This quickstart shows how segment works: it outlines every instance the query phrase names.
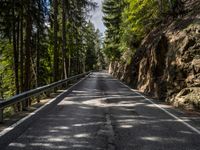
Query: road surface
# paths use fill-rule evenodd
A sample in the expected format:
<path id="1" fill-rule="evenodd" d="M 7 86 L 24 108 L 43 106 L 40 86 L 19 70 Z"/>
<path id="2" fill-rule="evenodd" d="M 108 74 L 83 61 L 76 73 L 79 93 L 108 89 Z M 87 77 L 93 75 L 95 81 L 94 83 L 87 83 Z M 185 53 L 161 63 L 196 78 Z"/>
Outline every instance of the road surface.
<path id="1" fill-rule="evenodd" d="M 5 150 L 68 150 L 66 149 L 75 150 L 199 150 L 200 146 L 199 117 L 193 117 L 189 119 L 181 112 L 174 109 L 169 106 L 161 104 L 154 104 L 154 102 L 144 98 L 143 96 L 131 90 L 117 80 L 105 73 L 97 72 L 91 75 L 77 86 L 72 92 L 51 110 L 48 114 L 43 116 L 35 122 L 19 137 L 8 146 Z"/>

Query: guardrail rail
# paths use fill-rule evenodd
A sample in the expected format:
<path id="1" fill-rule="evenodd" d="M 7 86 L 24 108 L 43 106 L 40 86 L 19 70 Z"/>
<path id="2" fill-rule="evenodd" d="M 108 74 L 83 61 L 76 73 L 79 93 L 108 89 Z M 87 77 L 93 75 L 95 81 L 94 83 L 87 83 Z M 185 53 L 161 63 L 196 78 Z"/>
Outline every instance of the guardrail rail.
<path id="1" fill-rule="evenodd" d="M 63 85 L 64 84 L 72 80 L 76 80 L 89 74 L 90 74 L 90 72 L 86 72 L 86 73 L 79 74 L 68 78 L 63 80 L 58 80 L 60 81 L 56 82 L 43 86 L 39 87 L 35 89 L 30 90 L 14 96 L 6 100 L 1 100 L 0 103 L 0 122 L 1 124 L 4 120 L 4 109 L 8 107 L 16 104 L 20 102 L 22 102 L 32 97 L 37 96 L 44 92 L 51 90 Z"/>

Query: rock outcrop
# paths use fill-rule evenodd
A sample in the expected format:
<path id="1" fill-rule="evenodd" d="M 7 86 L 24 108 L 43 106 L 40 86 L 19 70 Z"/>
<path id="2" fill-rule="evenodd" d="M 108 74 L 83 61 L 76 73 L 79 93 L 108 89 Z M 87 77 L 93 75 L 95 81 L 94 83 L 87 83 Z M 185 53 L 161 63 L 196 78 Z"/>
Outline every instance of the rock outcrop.
<path id="1" fill-rule="evenodd" d="M 110 70 L 113 75 L 125 81 L 130 84 L 135 88 L 141 91 L 149 94 L 161 100 L 165 100 L 178 106 L 189 108 L 200 108 L 200 13 L 199 9 L 195 9 L 195 11 L 191 10 L 184 16 L 178 18 L 178 19 L 169 21 L 155 29 L 146 36 L 132 58 L 132 61 L 129 63 L 121 63 L 113 62 L 111 65 L 114 70 Z"/>

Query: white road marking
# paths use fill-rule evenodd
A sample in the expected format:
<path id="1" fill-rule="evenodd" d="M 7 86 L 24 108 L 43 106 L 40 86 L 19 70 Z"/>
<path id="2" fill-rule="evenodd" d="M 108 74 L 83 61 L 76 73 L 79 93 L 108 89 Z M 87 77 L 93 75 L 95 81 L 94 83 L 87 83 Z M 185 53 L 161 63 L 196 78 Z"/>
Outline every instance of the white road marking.
<path id="1" fill-rule="evenodd" d="M 146 100 L 157 107 L 164 112 L 175 119 L 179 122 L 183 124 L 189 128 L 194 132 L 200 135 L 200 130 L 199 130 L 191 125 L 180 118 L 176 116 L 170 112 L 159 105 L 155 103 L 151 100 L 147 98 L 141 94 L 139 93 L 135 90 L 126 85 L 122 82 L 118 80 L 119 82 L 120 83 L 132 91 L 141 96 Z"/>
<path id="2" fill-rule="evenodd" d="M 74 87 L 90 76 L 92 73 L 89 74 L 85 76 L 85 77 L 81 79 L 76 83 L 67 89 L 65 90 L 57 96 L 54 98 L 50 100 L 42 106 L 41 107 L 37 109 L 33 112 L 29 114 L 25 117 L 21 119 L 15 123 L 4 129 L 0 132 L 0 138 L 7 134 L 8 132 L 12 132 L 12 130 L 14 131 L 17 126 L 18 126 L 22 123 L 29 119 L 34 115 L 43 109 L 48 105 L 55 101 L 63 94 L 67 92 Z"/>

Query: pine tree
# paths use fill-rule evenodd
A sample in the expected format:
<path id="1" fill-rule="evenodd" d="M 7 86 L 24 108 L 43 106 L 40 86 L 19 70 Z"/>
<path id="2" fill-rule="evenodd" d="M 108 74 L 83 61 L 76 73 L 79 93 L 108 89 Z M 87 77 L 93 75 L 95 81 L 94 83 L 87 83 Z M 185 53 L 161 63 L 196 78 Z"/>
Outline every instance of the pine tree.
<path id="1" fill-rule="evenodd" d="M 41 0 L 5 0 L 0 2 L 0 80 L 1 83 L 0 90 L 1 97 L 7 98 L 11 96 L 34 88 L 39 86 L 48 84 L 66 77 L 72 75 L 84 72 L 84 68 L 86 52 L 86 46 L 84 42 L 84 37 L 86 32 L 84 29 L 87 23 L 88 11 L 95 7 L 95 3 L 89 0 L 55 0 L 51 1 Z M 28 106 L 28 100 L 24 105 L 24 107 Z"/>
<path id="2" fill-rule="evenodd" d="M 54 16 L 54 25 L 53 23 L 54 27 L 54 55 L 53 70 L 54 70 L 53 73 L 54 82 L 58 81 L 59 79 L 59 61 L 58 57 L 59 57 L 58 40 L 58 19 L 57 21 L 58 15 L 58 0 L 53 0 L 53 4 Z"/>
<path id="3" fill-rule="evenodd" d="M 105 53 L 107 54 L 108 58 L 112 60 L 116 59 L 120 57 L 120 52 L 119 48 L 120 36 L 119 37 L 121 19 L 122 3 L 122 1 L 120 0 L 104 0 L 103 4 L 103 8 L 104 18 L 103 16 L 104 23 L 107 28 L 105 35 Z"/>

